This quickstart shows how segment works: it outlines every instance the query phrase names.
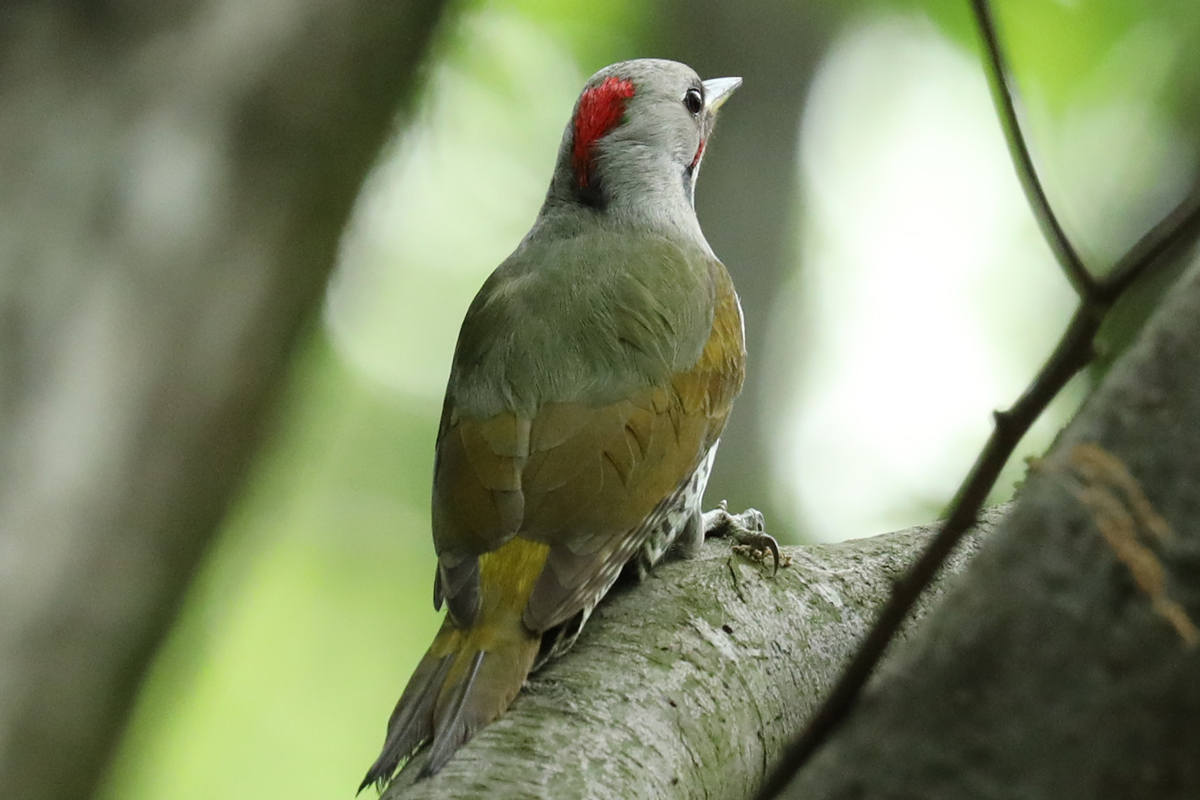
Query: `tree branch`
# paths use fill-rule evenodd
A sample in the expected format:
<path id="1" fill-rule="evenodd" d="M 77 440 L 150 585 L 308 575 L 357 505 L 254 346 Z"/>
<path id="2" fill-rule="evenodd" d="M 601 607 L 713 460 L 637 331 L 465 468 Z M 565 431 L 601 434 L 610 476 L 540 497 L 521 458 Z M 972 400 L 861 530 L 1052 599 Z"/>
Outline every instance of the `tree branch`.
<path id="1" fill-rule="evenodd" d="M 1178 255 L 1181 250 L 1194 244 L 1200 236 L 1200 185 L 1196 185 L 1188 196 L 1137 242 L 1112 268 L 1098 287 L 1098 292 L 1107 303 L 1113 304 L 1149 269 Z"/>
<path id="2" fill-rule="evenodd" d="M 472 796 L 536 798 L 745 796 L 837 673 L 895 579 L 932 534 L 929 526 L 836 545 L 784 548 L 794 563 L 771 577 L 770 570 L 733 555 L 726 541 L 708 541 L 698 559 L 663 564 L 643 584 L 616 590 L 597 610 L 572 652 L 535 674 L 505 716 L 476 735 L 437 776 L 409 786 L 404 781 L 418 771 L 410 768 L 385 793 L 386 800 L 428 800 Z M 978 542 L 1002 518 L 999 510 L 986 513 L 979 531 L 948 565 L 949 572 L 959 572 Z M 927 596 L 917 613 L 922 615 L 934 599 Z"/>

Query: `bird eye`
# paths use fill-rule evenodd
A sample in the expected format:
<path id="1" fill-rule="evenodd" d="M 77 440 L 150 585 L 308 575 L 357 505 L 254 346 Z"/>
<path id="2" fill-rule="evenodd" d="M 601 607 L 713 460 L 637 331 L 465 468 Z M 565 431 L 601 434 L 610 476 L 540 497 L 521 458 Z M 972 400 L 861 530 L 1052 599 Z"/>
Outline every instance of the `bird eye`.
<path id="1" fill-rule="evenodd" d="M 688 89 L 683 100 L 684 105 L 692 115 L 698 115 L 703 107 L 703 98 L 700 90 L 694 87 Z"/>

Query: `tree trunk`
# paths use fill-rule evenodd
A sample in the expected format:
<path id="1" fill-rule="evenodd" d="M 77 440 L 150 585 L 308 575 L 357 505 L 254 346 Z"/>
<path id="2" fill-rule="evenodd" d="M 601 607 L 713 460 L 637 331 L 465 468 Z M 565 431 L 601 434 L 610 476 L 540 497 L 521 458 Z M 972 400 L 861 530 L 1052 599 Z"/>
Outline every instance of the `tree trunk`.
<path id="1" fill-rule="evenodd" d="M 272 3 L 137 0 L 119 3 L 16 2 L 0 5 L 0 474 L 0 784 L 4 796 L 26 800 L 76 800 L 90 795 L 128 713 L 138 683 L 254 450 L 297 332 L 318 303 L 347 213 L 413 79 L 440 12 L 441 1 L 293 0 Z"/>

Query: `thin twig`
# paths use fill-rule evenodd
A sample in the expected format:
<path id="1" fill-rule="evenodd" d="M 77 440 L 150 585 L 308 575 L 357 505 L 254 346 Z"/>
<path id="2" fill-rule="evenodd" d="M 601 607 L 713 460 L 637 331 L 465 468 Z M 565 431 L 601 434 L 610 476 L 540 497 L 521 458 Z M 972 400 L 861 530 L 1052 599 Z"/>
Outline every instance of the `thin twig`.
<path id="1" fill-rule="evenodd" d="M 850 714 L 861 692 L 916 600 L 975 520 L 998 477 L 1022 438 L 1061 389 L 1093 359 L 1096 334 L 1110 309 L 1139 276 L 1200 236 L 1200 187 L 1130 248 L 1104 279 L 1094 279 L 1082 265 L 1058 224 L 1040 187 L 1012 107 L 1011 94 L 986 0 L 972 0 L 1000 90 L 996 92 L 1011 150 L 1029 200 L 1052 246 L 1061 245 L 1060 260 L 1081 298 L 1074 315 L 1052 353 L 1023 394 L 1008 411 L 996 412 L 993 432 L 955 496 L 941 530 L 904 577 L 897 582 L 886 605 L 818 711 L 798 737 L 787 748 L 755 797 L 761 800 L 777 797 L 823 742 Z"/>
<path id="2" fill-rule="evenodd" d="M 971 0 L 985 49 L 985 71 L 1008 147 L 1027 199 L 1044 236 L 1079 297 L 1087 297 L 1095 290 L 1096 282 L 1066 235 L 1051 207 L 1035 168 L 1019 124 L 1012 91 L 1010 73 L 1001 48 L 987 0 Z"/>
<path id="3" fill-rule="evenodd" d="M 1128 289 L 1147 268 L 1195 239 L 1200 232 L 1200 187 L 1196 187 L 1193 192 L 1171 211 L 1121 258 L 1098 285 L 1098 294 L 1113 303 Z"/>

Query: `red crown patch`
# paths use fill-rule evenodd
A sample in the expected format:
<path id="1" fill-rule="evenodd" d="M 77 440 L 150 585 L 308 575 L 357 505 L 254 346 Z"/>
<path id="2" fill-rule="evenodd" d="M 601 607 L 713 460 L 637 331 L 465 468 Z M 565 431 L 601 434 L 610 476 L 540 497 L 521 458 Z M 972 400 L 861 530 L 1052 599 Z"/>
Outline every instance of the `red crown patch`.
<path id="1" fill-rule="evenodd" d="M 636 93 L 632 81 L 611 76 L 598 85 L 585 90 L 580 99 L 574 122 L 573 163 L 578 184 L 581 188 L 586 187 L 589 181 L 591 150 L 596 141 L 620 124 L 625 112 L 626 102 Z"/>

